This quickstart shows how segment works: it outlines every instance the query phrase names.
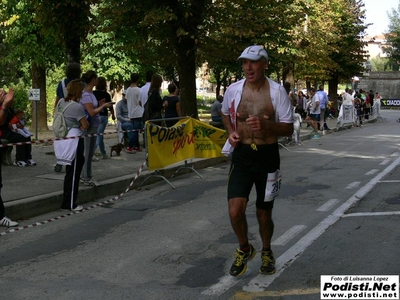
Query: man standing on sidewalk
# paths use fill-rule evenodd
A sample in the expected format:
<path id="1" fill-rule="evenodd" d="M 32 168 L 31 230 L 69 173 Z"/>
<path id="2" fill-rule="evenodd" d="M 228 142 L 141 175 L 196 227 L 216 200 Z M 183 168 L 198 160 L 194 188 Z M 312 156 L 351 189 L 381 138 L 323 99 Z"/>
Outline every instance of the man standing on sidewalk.
<path id="1" fill-rule="evenodd" d="M 324 90 L 324 86 L 322 85 L 320 85 L 317 93 L 320 101 L 320 115 L 319 130 L 323 131 L 324 130 L 330 130 L 327 125 L 326 120 L 328 105 L 329 100 L 328 97 L 327 93 Z"/>
<path id="2" fill-rule="evenodd" d="M 131 83 L 130 87 L 126 91 L 126 96 L 128 111 L 128 116 L 132 124 L 133 136 L 133 147 L 132 145 L 134 151 L 142 151 L 140 147 L 139 140 L 139 132 L 142 128 L 142 118 L 144 109 L 139 99 L 140 89 L 137 85 L 139 80 L 139 76 L 136 72 L 131 75 Z"/>
<path id="3" fill-rule="evenodd" d="M 146 103 L 148 99 L 149 95 L 148 95 L 152 77 L 153 75 L 153 71 L 147 71 L 146 74 L 146 84 L 140 88 L 139 99 L 140 102 L 143 108 Z"/>
<path id="4" fill-rule="evenodd" d="M 306 118 L 306 122 L 314 129 L 311 133 L 312 135 L 311 139 L 319 139 L 320 135 L 318 133 L 318 126 L 320 119 L 320 101 L 315 89 L 311 87 L 310 92 L 310 96 L 312 97 L 309 109 L 310 113 Z"/>
<path id="5" fill-rule="evenodd" d="M 274 201 L 279 193 L 281 180 L 279 146 L 277 141 L 279 136 L 291 136 L 293 132 L 293 109 L 285 89 L 277 83 L 263 75 L 268 66 L 268 54 L 262 46 L 250 46 L 244 50 L 238 59 L 241 64 L 246 78 L 230 85 L 225 94 L 222 109 L 222 121 L 229 134 L 227 142 L 224 147 L 223 152 L 228 148 L 232 150 L 231 166 L 228 184 L 228 200 L 230 221 L 238 240 L 239 246 L 236 252 L 236 258 L 230 269 L 230 276 L 240 276 L 244 274 L 247 268 L 247 262 L 255 256 L 256 249 L 248 242 L 248 228 L 246 216 L 246 208 L 253 185 L 255 185 L 257 194 L 256 205 L 257 209 L 256 213 L 262 242 L 261 256 L 262 262 L 259 272 L 263 274 L 275 274 L 275 259 L 271 247 L 271 243 L 274 227 L 272 212 Z"/>

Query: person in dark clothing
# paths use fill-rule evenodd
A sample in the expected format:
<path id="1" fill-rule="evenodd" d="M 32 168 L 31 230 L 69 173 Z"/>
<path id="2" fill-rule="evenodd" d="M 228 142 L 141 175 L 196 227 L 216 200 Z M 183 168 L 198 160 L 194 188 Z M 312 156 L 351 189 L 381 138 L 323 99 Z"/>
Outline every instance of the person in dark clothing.
<path id="1" fill-rule="evenodd" d="M 0 127 L 1 133 L 1 137 L 8 140 L 11 143 L 22 143 L 16 146 L 16 156 L 13 165 L 20 167 L 36 166 L 36 162 L 32 158 L 31 152 L 32 148 L 31 143 L 25 143 L 31 141 L 31 137 L 25 137 L 15 132 L 10 125 L 10 121 L 14 118 L 15 114 L 14 110 L 11 106 L 15 103 L 13 98 L 8 105 L 7 104 L 5 109 L 3 106 L 2 110 L 7 112 L 6 119 Z"/>
<path id="2" fill-rule="evenodd" d="M 7 94 L 4 90 L 0 90 L 0 126 L 3 126 L 4 124 L 8 124 L 9 117 L 8 114 L 8 108 L 12 105 L 14 94 L 13 88 L 12 90 L 11 88 Z M 10 227 L 14 227 L 18 225 L 18 222 L 13 221 L 9 219 L 9 218 L 5 216 L 5 208 L 2 199 L 1 194 L 1 190 L 3 186 L 2 183 L 2 179 L 1 162 L 0 164 L 0 226 Z M 0 157 L 2 157 L 2 151 L 5 149 L 2 147 L 0 147 Z M 0 132 L 0 139 L 2 136 L 2 132 Z"/>
<path id="3" fill-rule="evenodd" d="M 171 82 L 168 86 L 169 95 L 164 96 L 163 100 L 163 104 L 165 108 L 165 114 L 164 116 L 167 120 L 165 121 L 167 127 L 171 127 L 177 123 L 177 120 L 168 120 L 169 117 L 170 118 L 174 118 L 181 117 L 180 99 L 179 98 L 177 94 L 177 88 L 175 84 Z"/>
<path id="4" fill-rule="evenodd" d="M 371 108 L 374 104 L 374 98 L 375 96 L 373 90 L 370 90 L 369 93 Z"/>
<path id="5" fill-rule="evenodd" d="M 101 121 L 100 125 L 97 130 L 97 134 L 101 134 L 97 136 L 94 151 L 99 147 L 101 154 L 104 160 L 109 157 L 106 153 L 104 141 L 104 136 L 102 135 L 104 132 L 108 123 L 109 111 L 111 114 L 112 120 L 115 121 L 115 116 L 113 107 L 112 106 L 108 108 L 104 108 L 99 114 L 100 114 Z M 99 102 L 103 99 L 105 99 L 105 103 L 112 102 L 110 94 L 107 91 L 107 85 L 105 77 L 98 77 L 98 81 L 96 87 L 96 88 L 93 92 L 96 98 Z"/>
<path id="6" fill-rule="evenodd" d="M 160 94 L 161 90 L 161 85 L 163 80 L 161 76 L 158 74 L 154 74 L 152 77 L 151 84 L 149 90 L 149 94 L 148 100 L 146 104 L 145 111 L 147 107 L 148 113 L 145 112 L 148 118 L 147 120 L 157 119 L 161 119 L 162 117 L 162 113 L 161 113 L 164 107 L 163 102 L 163 101 Z M 159 121 L 155 122 L 151 122 L 157 125 L 161 126 L 162 121 Z"/>

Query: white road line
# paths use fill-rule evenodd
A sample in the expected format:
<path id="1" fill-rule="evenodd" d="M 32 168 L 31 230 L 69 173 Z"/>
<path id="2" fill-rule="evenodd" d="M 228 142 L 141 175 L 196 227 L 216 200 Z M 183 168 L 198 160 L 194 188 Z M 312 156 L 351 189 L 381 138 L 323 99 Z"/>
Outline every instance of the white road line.
<path id="1" fill-rule="evenodd" d="M 307 227 L 304 225 L 297 225 L 295 226 L 294 226 L 274 241 L 272 243 L 273 246 L 283 246 L 298 234 Z"/>
<path id="2" fill-rule="evenodd" d="M 358 187 L 361 183 L 362 182 L 354 182 L 350 183 L 349 185 L 347 185 L 345 189 L 353 189 Z"/>
<path id="3" fill-rule="evenodd" d="M 365 175 L 370 176 L 368 175 L 373 175 L 379 171 L 379 169 L 373 169 L 368 172 L 363 175 Z"/>
<path id="4" fill-rule="evenodd" d="M 364 212 L 356 213 L 346 214 L 342 217 L 352 217 L 375 216 L 381 216 L 396 215 L 400 215 L 400 211 L 393 211 L 391 212 Z"/>
<path id="5" fill-rule="evenodd" d="M 379 164 L 382 165 L 387 165 L 390 161 L 391 160 L 387 159 L 383 161 Z"/>
<path id="6" fill-rule="evenodd" d="M 384 181 L 379 181 L 379 183 L 400 183 L 400 180 L 382 180 Z"/>
<path id="7" fill-rule="evenodd" d="M 399 156 L 399 152 L 395 152 L 391 154 L 390 157 L 394 157 Z"/>
<path id="8" fill-rule="evenodd" d="M 207 295 L 221 295 L 229 289 L 239 282 L 239 279 L 235 277 L 228 275 L 224 275 L 226 276 L 221 277 L 218 283 L 212 286 L 208 289 L 202 292 L 202 294 Z"/>
<path id="9" fill-rule="evenodd" d="M 332 199 L 330 200 L 329 200 L 324 204 L 317 209 L 316 211 L 325 212 L 329 211 L 332 207 L 338 203 L 340 201 L 337 199 Z"/>
<path id="10" fill-rule="evenodd" d="M 344 203 L 331 214 L 321 222 L 289 249 L 279 257 L 276 259 L 276 273 L 270 276 L 258 275 L 250 281 L 248 285 L 244 286 L 243 290 L 249 292 L 260 292 L 265 290 L 275 279 L 281 275 L 283 271 L 295 261 L 297 257 L 301 255 L 306 249 L 330 227 L 340 219 L 348 209 L 370 192 L 379 181 L 397 167 L 400 163 L 400 158 L 397 158 L 393 163 L 386 168 L 380 173 L 369 181 L 366 185 L 362 187 Z"/>

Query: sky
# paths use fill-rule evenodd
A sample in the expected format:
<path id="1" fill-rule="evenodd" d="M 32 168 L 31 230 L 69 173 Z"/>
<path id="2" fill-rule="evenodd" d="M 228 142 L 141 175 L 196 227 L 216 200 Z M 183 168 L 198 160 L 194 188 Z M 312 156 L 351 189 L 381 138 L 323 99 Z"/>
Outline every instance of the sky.
<path id="1" fill-rule="evenodd" d="M 375 23 L 372 25 L 370 25 L 366 31 L 368 35 L 377 35 L 382 34 L 388 30 L 389 20 L 388 22 L 387 12 L 393 8 L 397 11 L 400 0 L 364 0 L 366 12 L 366 23 Z"/>

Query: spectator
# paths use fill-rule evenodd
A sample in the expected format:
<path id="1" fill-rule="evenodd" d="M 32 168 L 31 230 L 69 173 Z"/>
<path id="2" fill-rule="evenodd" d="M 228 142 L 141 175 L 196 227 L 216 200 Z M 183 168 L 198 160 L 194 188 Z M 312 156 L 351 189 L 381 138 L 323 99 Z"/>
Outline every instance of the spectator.
<path id="1" fill-rule="evenodd" d="M 146 119 L 144 115 L 145 111 L 145 106 L 149 96 L 149 89 L 151 84 L 151 80 L 153 75 L 153 71 L 148 70 L 145 75 L 146 83 L 145 85 L 140 88 L 139 98 L 139 102 L 140 102 L 143 108 L 142 125 L 143 127 L 144 125 L 145 119 Z M 144 146 L 145 144 L 145 137 L 146 135 L 144 130 L 143 134 Z"/>
<path id="2" fill-rule="evenodd" d="M 1 135 L 2 138 L 7 139 L 11 143 L 22 143 L 16 146 L 16 157 L 13 165 L 20 167 L 32 166 L 36 166 L 36 162 L 32 158 L 31 152 L 32 148 L 31 143 L 31 137 L 25 137 L 15 132 L 10 122 L 14 117 L 15 113 L 12 107 L 11 107 L 14 103 L 14 96 L 6 106 L 2 108 L 5 113 L 6 111 L 6 119 L 0 127 Z M 3 91 L 2 96 L 1 102 L 3 102 L 5 95 Z"/>
<path id="3" fill-rule="evenodd" d="M 343 101 L 343 97 L 344 93 L 340 93 L 342 94 L 337 94 L 337 106 L 340 110 L 340 106 L 342 105 Z M 346 90 L 348 90 L 347 87 Z"/>
<path id="4" fill-rule="evenodd" d="M 153 74 L 149 90 L 148 104 L 147 104 L 149 120 L 160 119 L 162 118 L 162 114 L 161 112 L 164 107 L 164 105 L 160 93 L 161 95 L 161 85 L 163 80 L 161 76 L 158 74 Z M 161 121 L 156 121 L 158 122 L 152 122 L 157 125 L 161 126 Z"/>
<path id="5" fill-rule="evenodd" d="M 345 105 L 353 104 L 354 106 L 354 102 L 353 91 L 352 89 L 347 89 L 346 87 L 345 93 L 343 95 L 343 100 L 342 104 Z"/>
<path id="6" fill-rule="evenodd" d="M 178 90 L 175 84 L 171 82 L 168 86 L 168 90 L 169 94 L 163 97 L 163 106 L 165 107 L 165 111 L 166 125 L 168 127 L 174 126 L 178 121 L 179 120 L 168 120 L 168 118 L 175 118 L 180 117 L 182 116 L 181 112 L 180 101 L 178 94 Z"/>
<path id="7" fill-rule="evenodd" d="M 90 135 L 91 134 L 96 134 L 101 121 L 99 113 L 105 108 L 112 107 L 113 103 L 112 102 L 106 103 L 104 98 L 98 101 L 93 93 L 93 88 L 97 85 L 98 79 L 97 75 L 95 71 L 91 70 L 82 75 L 82 80 L 86 85 L 83 92 L 80 102 L 83 107 L 85 111 L 85 114 L 89 122 L 90 126 L 86 133 Z M 88 136 L 84 138 L 84 152 L 85 162 L 83 167 L 82 176 L 82 180 L 85 185 L 95 186 L 101 186 L 92 176 L 92 158 L 94 153 L 94 149 L 96 141 L 96 136 Z"/>
<path id="8" fill-rule="evenodd" d="M 67 95 L 67 86 L 69 82 L 75 79 L 80 79 L 81 75 L 81 68 L 79 63 L 71 62 L 67 64 L 66 70 L 65 72 L 66 78 L 65 78 L 59 82 L 56 91 L 56 97 L 55 104 L 54 108 L 56 108 L 59 100 L 66 97 Z M 61 172 L 62 170 L 62 166 L 57 164 L 54 167 L 54 171 L 57 172 Z"/>
<path id="9" fill-rule="evenodd" d="M 55 140 L 54 143 L 55 154 L 60 165 L 66 165 L 66 173 L 64 178 L 63 195 L 63 200 L 60 208 L 75 211 L 79 211 L 84 210 L 82 206 L 76 204 L 79 188 L 80 175 L 85 161 L 84 154 L 84 141 L 82 138 Z M 78 103 L 82 95 L 83 83 L 79 80 L 73 80 L 68 83 L 67 87 L 68 93 L 66 97 L 60 100 L 59 109 L 63 109 L 68 103 L 73 102 L 63 112 L 67 127 L 71 129 L 68 132 L 67 137 L 79 136 L 83 134 L 83 131 L 89 129 L 89 123 L 87 120 L 83 107 Z"/>
<path id="10" fill-rule="evenodd" d="M 59 100 L 66 97 L 68 93 L 67 90 L 67 86 L 69 82 L 76 79 L 80 79 L 81 75 L 81 68 L 79 63 L 71 62 L 67 64 L 67 65 L 65 73 L 66 77 L 58 83 L 56 91 L 56 99 L 54 108 L 55 107 L 56 109 Z"/>
<path id="11" fill-rule="evenodd" d="M 129 117 L 129 112 L 128 108 L 127 99 L 125 96 L 128 92 L 127 91 L 123 93 L 123 98 L 119 101 L 118 102 L 116 106 L 116 115 L 117 119 L 122 130 L 127 131 L 128 139 L 128 147 L 126 148 L 126 152 L 132 154 L 137 152 L 134 148 L 134 140 L 133 125 L 130 118 Z"/>
<path id="12" fill-rule="evenodd" d="M 4 90 L 0 90 L 0 127 L 8 123 L 7 120 L 9 119 L 8 114 L 8 109 L 13 103 L 14 92 L 12 88 L 10 88 L 8 94 Z M 14 227 L 18 225 L 18 222 L 13 221 L 9 219 L 9 218 L 5 216 L 5 209 L 1 195 L 1 190 L 3 186 L 2 183 L 2 173 L 1 169 L 2 165 L 0 162 L 0 226 L 10 227 Z M 0 147 L 0 157 L 2 157 L 2 152 L 4 151 L 4 147 Z M 0 132 L 0 140 L 2 137 L 1 130 Z"/>
<path id="13" fill-rule="evenodd" d="M 307 99 L 302 91 L 299 91 L 298 94 L 298 102 L 296 106 L 295 112 L 299 114 L 300 114 L 301 117 L 305 119 L 307 115 Z"/>
<path id="14" fill-rule="evenodd" d="M 33 136 L 33 134 L 25 127 L 26 123 L 24 113 L 25 112 L 21 109 L 15 109 L 15 115 L 11 121 L 10 122 L 11 125 L 13 130 L 23 136 L 27 138 Z"/>
<path id="15" fill-rule="evenodd" d="M 145 76 L 146 78 L 146 84 L 140 88 L 139 99 L 140 104 L 141 102 L 142 107 L 144 107 L 148 99 L 149 95 L 149 89 L 150 87 L 153 74 L 154 74 L 153 71 L 147 71 Z"/>
<path id="16" fill-rule="evenodd" d="M 371 112 L 371 108 L 370 97 L 368 92 L 363 90 L 362 93 L 363 104 L 364 112 L 364 118 L 368 120 Z"/>
<path id="17" fill-rule="evenodd" d="M 371 107 L 373 107 L 374 103 L 374 94 L 373 90 L 370 90 L 369 93 Z"/>
<path id="18" fill-rule="evenodd" d="M 382 98 L 378 92 L 376 92 L 375 95 L 374 100 L 380 104 L 381 104 L 381 100 Z"/>
<path id="19" fill-rule="evenodd" d="M 131 136 L 128 132 L 128 137 L 132 138 L 132 144 L 130 141 L 129 144 L 130 144 L 127 150 L 131 154 L 133 149 L 133 151 L 143 151 L 140 147 L 139 140 L 139 131 L 143 128 L 142 123 L 142 118 L 144 110 L 141 103 L 139 99 L 141 89 L 137 85 L 139 80 L 139 76 L 136 72 L 131 75 L 131 83 L 130 87 L 126 91 L 126 97 L 128 112 L 128 117 L 132 124 L 132 129 L 133 131 Z M 128 125 L 123 125 L 126 127 Z"/>
<path id="20" fill-rule="evenodd" d="M 311 132 L 312 136 L 311 139 L 319 139 L 320 135 L 318 133 L 318 126 L 320 119 L 320 110 L 319 105 L 320 107 L 320 101 L 315 89 L 311 87 L 310 91 L 311 101 L 309 107 L 310 112 L 306 119 L 306 121 L 312 128 L 313 126 L 313 131 Z"/>
<path id="21" fill-rule="evenodd" d="M 324 86 L 322 85 L 320 85 L 317 93 L 320 101 L 320 113 L 319 130 L 330 130 L 327 125 L 326 120 L 328 115 L 328 111 L 327 110 L 329 101 L 327 93 L 324 90 Z"/>
<path id="22" fill-rule="evenodd" d="M 292 139 L 296 142 L 294 143 L 299 146 L 303 144 L 301 143 L 300 138 L 300 132 L 301 128 L 302 118 L 300 114 L 295 112 L 293 115 L 293 126 L 294 130 L 292 135 Z"/>
<path id="23" fill-rule="evenodd" d="M 223 97 L 222 95 L 218 95 L 216 99 L 211 108 L 211 117 L 213 122 L 221 122 L 222 124 L 222 113 L 221 111 L 222 107 Z"/>
<path id="24" fill-rule="evenodd" d="M 113 106 L 109 107 L 110 108 L 105 108 L 99 113 L 100 117 L 100 125 L 97 130 L 98 135 L 96 139 L 96 143 L 94 149 L 95 152 L 98 146 L 103 159 L 107 159 L 109 157 L 106 153 L 104 141 L 104 137 L 103 133 L 105 132 L 106 127 L 108 123 L 109 113 L 110 111 L 113 122 L 115 120 L 115 116 Z M 107 83 L 105 77 L 98 77 L 98 81 L 96 87 L 97 88 L 93 92 L 98 102 L 103 99 L 105 99 L 105 103 L 109 103 L 112 102 L 110 94 L 107 91 Z M 96 160 L 98 158 L 94 157 L 92 158 Z"/>
<path id="25" fill-rule="evenodd" d="M 358 124 L 356 122 L 356 126 L 362 126 L 363 109 L 362 102 L 361 98 L 357 95 L 354 102 L 354 107 L 356 111 Z"/>

